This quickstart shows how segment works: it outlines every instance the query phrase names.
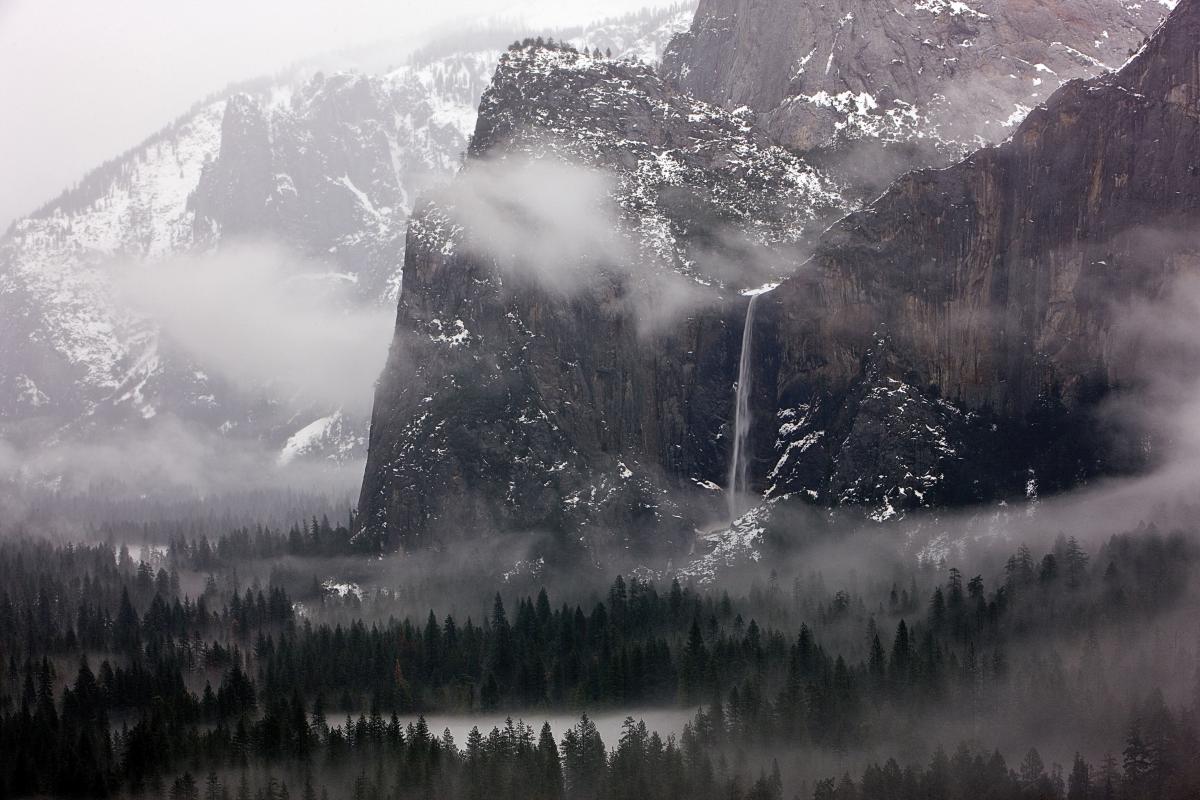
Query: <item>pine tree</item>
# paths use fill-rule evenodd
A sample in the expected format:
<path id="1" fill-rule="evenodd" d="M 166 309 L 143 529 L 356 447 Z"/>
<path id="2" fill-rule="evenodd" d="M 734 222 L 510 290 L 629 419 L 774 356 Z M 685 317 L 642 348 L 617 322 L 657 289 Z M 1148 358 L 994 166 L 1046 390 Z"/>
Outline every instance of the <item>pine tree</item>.
<path id="1" fill-rule="evenodd" d="M 556 800 L 562 796 L 563 790 L 563 778 L 562 765 L 558 749 L 550 726 L 547 722 L 542 725 L 537 748 L 537 752 L 540 775 L 540 796 L 546 800 Z"/>
<path id="2" fill-rule="evenodd" d="M 1136 718 L 1129 728 L 1126 738 L 1126 743 L 1123 753 L 1123 768 L 1125 780 L 1136 792 L 1140 792 L 1152 767 L 1150 751 L 1146 744 L 1140 722 Z"/>
<path id="3" fill-rule="evenodd" d="M 139 635 L 138 616 L 132 605 L 127 589 L 123 589 L 121 596 L 114 629 L 114 642 L 117 648 L 123 652 L 131 652 L 138 649 Z"/>
<path id="4" fill-rule="evenodd" d="M 1103 759 L 1100 773 L 1098 797 L 1102 800 L 1116 800 L 1119 782 L 1119 773 L 1115 756 L 1108 752 Z"/>
<path id="5" fill-rule="evenodd" d="M 708 655 L 698 618 L 694 618 L 689 633 L 682 658 L 681 673 L 681 691 L 685 702 L 692 703 L 699 701 L 702 697 L 705 684 L 708 659 Z"/>
<path id="6" fill-rule="evenodd" d="M 1067 583 L 1070 588 L 1078 588 L 1082 583 L 1086 575 L 1086 568 L 1089 558 L 1088 554 L 1084 551 L 1075 537 L 1071 536 L 1067 541 L 1063 557 L 1067 579 Z"/>
<path id="7" fill-rule="evenodd" d="M 890 670 L 892 685 L 901 685 L 908 681 L 912 649 L 909 637 L 908 628 L 905 621 L 901 619 L 897 626 L 892 648 Z"/>
<path id="8" fill-rule="evenodd" d="M 1036 748 L 1030 748 L 1021 764 L 1020 771 L 1021 780 L 1025 786 L 1030 787 L 1035 786 L 1045 775 L 1044 764 Z"/>
<path id="9" fill-rule="evenodd" d="M 1091 786 L 1090 767 L 1080 754 L 1076 752 L 1068 782 L 1067 800 L 1089 800 Z"/>
<path id="10" fill-rule="evenodd" d="M 221 784 L 215 771 L 210 771 L 207 776 L 204 796 L 204 800 L 221 800 L 223 791 Z"/>
<path id="11" fill-rule="evenodd" d="M 582 800 L 594 800 L 605 795 L 604 777 L 607 767 L 606 750 L 594 723 L 584 713 L 577 725 L 569 729 L 564 737 L 562 749 L 562 757 L 564 784 L 568 796 Z"/>

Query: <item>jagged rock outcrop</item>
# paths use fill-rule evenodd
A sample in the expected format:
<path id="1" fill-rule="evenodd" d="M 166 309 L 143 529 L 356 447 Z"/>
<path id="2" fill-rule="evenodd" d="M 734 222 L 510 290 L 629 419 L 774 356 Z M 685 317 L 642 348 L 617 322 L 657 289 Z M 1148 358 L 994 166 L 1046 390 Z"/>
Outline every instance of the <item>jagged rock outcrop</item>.
<path id="1" fill-rule="evenodd" d="M 216 241 L 221 234 L 233 236 L 265 230 L 270 224 L 268 199 L 272 193 L 275 181 L 270 125 L 261 104 L 247 93 L 239 93 L 230 97 L 225 104 L 221 122 L 220 147 L 215 159 L 205 164 L 192 203 L 195 213 L 193 222 L 201 236 L 208 234 Z"/>
<path id="2" fill-rule="evenodd" d="M 1161 4 L 1106 0 L 1035 2 L 1004 0 L 918 0 L 897 5 L 866 0 L 839 0 L 815 3 L 702 0 L 691 30 L 676 37 L 663 60 L 668 79 L 700 98 L 728 108 L 747 107 L 758 115 L 757 123 L 781 144 L 809 153 L 849 176 L 870 200 L 904 169 L 943 163 L 985 143 L 1003 140 L 1029 109 L 1042 103 L 1062 82 L 1119 67 L 1157 25 L 1167 9 Z"/>
<path id="3" fill-rule="evenodd" d="M 434 201 L 416 215 L 410 228 L 395 343 L 377 393 L 360 508 L 366 535 L 408 547 L 497 531 L 574 531 L 586 526 L 630 544 L 652 530 L 659 540 L 684 544 L 702 507 L 680 502 L 696 484 L 721 483 L 727 456 L 728 398 L 735 375 L 745 302 L 734 291 L 751 276 L 763 281 L 771 270 L 764 257 L 806 240 L 845 210 L 835 188 L 798 158 L 768 143 L 741 118 L 670 91 L 647 65 L 534 46 L 506 53 L 481 105 L 469 163 L 458 180 L 468 194 L 507 160 L 518 164 L 505 178 L 554 173 L 527 161 L 601 169 L 611 180 L 599 201 L 612 202 L 617 244 L 574 276 L 569 287 L 506 267 L 496 239 L 472 249 L 469 217 L 458 214 L 455 196 Z M 523 181 L 504 202 L 538 211 L 538 194 L 573 190 Z M 764 272 L 729 273 L 727 267 L 763 255 Z M 556 277 L 572 268 L 555 262 Z"/>
<path id="4" fill-rule="evenodd" d="M 776 354 L 762 369 L 757 447 L 765 488 L 771 496 L 809 492 L 839 502 L 848 462 L 853 472 L 872 477 L 889 449 L 944 441 L 974 468 L 984 496 L 1019 491 L 1031 469 L 1044 488 L 1063 488 L 1088 475 L 1122 465 L 1122 456 L 1089 416 L 1097 401 L 1115 387 L 1135 388 L 1137 348 L 1129 346 L 1122 315 L 1133 301 L 1158 301 L 1179 276 L 1200 268 L 1200 3 L 1183 1 L 1151 42 L 1118 73 L 1069 83 L 1029 116 L 1007 143 L 983 149 L 951 168 L 907 174 L 872 206 L 843 220 L 825 235 L 809 267 L 763 299 L 759 346 Z M 883 377 L 908 395 L 910 404 L 947 405 L 976 417 L 954 436 L 923 420 L 927 432 L 875 442 L 862 434 L 865 410 L 851 402 Z M 875 352 L 883 334 L 889 356 L 881 363 Z M 938 480 L 936 486 L 962 485 L 961 469 L 954 480 Z"/>
<path id="5" fill-rule="evenodd" d="M 198 245 L 209 246 L 243 235 L 277 238 L 299 253 L 330 262 L 354 278 L 355 291 L 366 303 L 396 297 L 406 221 L 414 198 L 435 179 L 451 173 L 466 145 L 466 131 L 454 120 L 439 119 L 432 106 L 449 98 L 431 98 L 420 79 L 403 70 L 385 77 L 352 73 L 318 74 L 283 98 L 261 100 L 245 94 L 234 95 L 225 105 L 219 153 L 206 164 L 190 200 Z M 458 75 L 459 88 L 446 92 L 467 109 L 473 104 L 468 80 Z M 481 54 L 475 69 L 486 68 L 487 58 Z"/>

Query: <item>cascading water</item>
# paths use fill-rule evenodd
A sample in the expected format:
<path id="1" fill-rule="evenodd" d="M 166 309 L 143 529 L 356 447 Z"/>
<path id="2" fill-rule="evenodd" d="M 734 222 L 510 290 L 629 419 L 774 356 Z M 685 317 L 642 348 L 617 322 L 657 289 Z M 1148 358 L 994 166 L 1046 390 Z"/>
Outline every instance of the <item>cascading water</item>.
<path id="1" fill-rule="evenodd" d="M 736 392 L 734 435 L 727 487 L 727 497 L 730 522 L 734 521 L 743 511 L 742 499 L 748 490 L 748 478 L 749 456 L 746 445 L 751 417 L 749 402 L 751 383 L 753 327 L 756 304 L 759 294 L 754 294 L 750 299 L 747 309 L 742 338 Z"/>

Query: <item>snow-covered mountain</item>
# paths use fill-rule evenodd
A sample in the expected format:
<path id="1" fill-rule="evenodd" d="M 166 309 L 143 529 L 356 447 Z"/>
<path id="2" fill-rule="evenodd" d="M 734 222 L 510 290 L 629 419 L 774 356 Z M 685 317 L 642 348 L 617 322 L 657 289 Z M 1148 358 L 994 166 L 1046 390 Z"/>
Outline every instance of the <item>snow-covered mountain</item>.
<path id="1" fill-rule="evenodd" d="M 311 314 L 312 326 L 341 328 L 345 358 L 376 358 L 366 373 L 378 374 L 399 289 L 407 220 L 417 196 L 458 169 L 474 128 L 476 107 L 507 41 L 504 31 L 475 31 L 466 46 L 437 42 L 387 74 L 316 73 L 248 83 L 208 100 L 134 149 L 89 174 L 78 186 L 11 227 L 0 241 L 0 437 L 21 448 L 92 439 L 117 431 L 141 431 L 168 419 L 204 433 L 259 444 L 284 464 L 304 456 L 346 461 L 362 456 L 370 384 L 312 389 L 320 380 L 321 362 L 288 364 L 255 380 L 236 368 L 240 350 L 256 351 L 279 327 L 246 323 L 260 303 L 276 314 Z M 672 34 L 690 24 L 693 11 L 679 6 L 550 34 L 631 59 L 657 59 Z M 224 353 L 191 346 L 183 323 L 223 325 L 232 340 Z M 279 292 L 262 280 L 238 280 L 264 258 L 278 262 Z M 212 278 L 198 290 L 187 280 L 170 280 L 191 273 Z"/>

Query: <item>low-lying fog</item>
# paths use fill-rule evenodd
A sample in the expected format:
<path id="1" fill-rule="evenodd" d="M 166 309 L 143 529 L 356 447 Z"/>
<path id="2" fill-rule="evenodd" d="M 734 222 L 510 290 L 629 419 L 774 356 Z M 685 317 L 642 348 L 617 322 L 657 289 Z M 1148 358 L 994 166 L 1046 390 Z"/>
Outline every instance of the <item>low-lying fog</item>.
<path id="1" fill-rule="evenodd" d="M 514 724 L 521 722 L 533 729 L 535 737 L 544 723 L 549 723 L 557 740 L 569 729 L 579 723 L 581 713 L 540 713 L 528 710 L 498 711 L 470 715 L 436 714 L 425 715 L 426 724 L 433 735 L 439 737 L 448 729 L 456 743 L 463 747 L 472 728 L 476 726 L 484 737 L 495 727 L 503 731 L 510 719 Z M 623 725 L 630 718 L 637 722 L 643 720 L 650 731 L 657 732 L 665 741 L 669 735 L 678 738 L 684 726 L 694 718 L 697 709 L 628 709 L 620 711 L 601 711 L 588 715 L 596 727 L 606 747 L 615 747 L 620 738 Z M 418 717 L 400 717 L 401 725 L 416 724 Z M 332 716 L 330 721 L 336 721 L 338 717 Z"/>

